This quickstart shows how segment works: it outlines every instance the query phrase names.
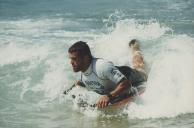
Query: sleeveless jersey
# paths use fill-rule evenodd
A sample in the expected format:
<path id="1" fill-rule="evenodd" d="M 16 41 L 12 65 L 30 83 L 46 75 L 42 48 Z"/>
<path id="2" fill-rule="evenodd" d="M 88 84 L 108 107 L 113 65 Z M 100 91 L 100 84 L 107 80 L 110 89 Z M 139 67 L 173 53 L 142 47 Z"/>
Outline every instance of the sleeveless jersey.
<path id="1" fill-rule="evenodd" d="M 79 80 L 83 82 L 88 90 L 91 90 L 96 92 L 100 94 L 106 94 L 114 89 L 119 82 L 125 77 L 113 64 L 113 63 L 106 61 L 102 59 L 93 58 L 93 59 L 90 65 L 86 71 L 80 74 L 80 76 Z"/>

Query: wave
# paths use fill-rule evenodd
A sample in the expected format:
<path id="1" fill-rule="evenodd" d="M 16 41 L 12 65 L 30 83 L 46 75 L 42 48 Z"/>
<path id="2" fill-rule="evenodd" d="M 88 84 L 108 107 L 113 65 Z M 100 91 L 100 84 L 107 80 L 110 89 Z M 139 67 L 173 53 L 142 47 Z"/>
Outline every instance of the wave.
<path id="1" fill-rule="evenodd" d="M 75 76 L 72 72 L 67 53 L 68 47 L 77 40 L 81 40 L 88 41 L 94 56 L 101 57 L 114 62 L 115 65 L 130 65 L 131 52 L 128 46 L 129 41 L 134 38 L 140 41 L 141 48 L 149 70 L 149 75 L 146 92 L 142 96 L 143 100 L 142 104 L 133 103 L 124 111 L 128 116 L 130 118 L 150 118 L 171 117 L 179 115 L 183 113 L 194 113 L 193 96 L 192 90 L 194 89 L 193 83 L 194 59 L 193 49 L 194 47 L 194 39 L 187 35 L 175 34 L 171 28 L 155 20 L 144 21 L 135 19 L 117 19 L 112 22 L 112 17 L 106 21 L 102 32 L 97 30 L 93 31 L 70 31 L 61 29 L 65 23 L 62 19 L 37 21 L 28 20 L 5 23 L 1 21 L 0 24 L 4 24 L 0 32 L 5 31 L 6 34 L 0 38 L 1 42 L 0 49 L 0 66 L 1 74 L 0 79 L 4 81 L 3 86 L 14 89 L 20 86 L 18 99 L 27 102 L 33 100 L 32 96 L 38 95 L 33 103 L 38 105 L 38 107 L 45 107 L 47 103 L 57 100 L 61 101 L 63 103 L 62 91 L 73 83 Z M 13 66 L 12 71 L 5 67 Z M 33 34 L 37 35 L 38 38 L 34 38 Z M 72 23 L 70 22 L 65 25 L 69 26 Z M 74 23 L 79 26 L 79 23 L 73 22 Z M 40 43 L 35 43 L 35 41 L 40 41 Z M 20 77 L 15 77 L 20 73 Z M 6 81 L 10 78 L 14 80 Z M 28 65 L 24 63 L 28 61 Z M 17 71 L 15 74 L 12 72 Z"/>

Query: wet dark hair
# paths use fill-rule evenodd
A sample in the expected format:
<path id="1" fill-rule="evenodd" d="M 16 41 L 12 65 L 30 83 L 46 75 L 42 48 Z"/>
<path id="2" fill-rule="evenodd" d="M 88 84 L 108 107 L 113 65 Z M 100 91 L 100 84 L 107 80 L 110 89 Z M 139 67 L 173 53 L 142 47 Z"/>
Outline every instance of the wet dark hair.
<path id="1" fill-rule="evenodd" d="M 69 53 L 76 52 L 81 56 L 83 56 L 88 55 L 91 60 L 92 56 L 92 55 L 89 47 L 87 43 L 82 41 L 77 41 L 79 42 L 74 43 L 68 50 Z"/>

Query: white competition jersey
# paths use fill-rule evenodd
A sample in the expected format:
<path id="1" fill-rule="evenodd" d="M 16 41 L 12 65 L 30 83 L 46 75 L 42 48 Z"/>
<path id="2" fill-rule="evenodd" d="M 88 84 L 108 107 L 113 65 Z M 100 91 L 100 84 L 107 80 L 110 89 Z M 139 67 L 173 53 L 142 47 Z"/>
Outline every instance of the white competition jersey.
<path id="1" fill-rule="evenodd" d="M 119 82 L 125 77 L 113 64 L 113 63 L 106 61 L 102 59 L 93 58 L 92 62 L 89 67 L 86 71 L 80 74 L 80 79 L 85 85 L 88 90 L 91 90 L 96 92 L 100 94 L 106 94 L 114 89 Z"/>

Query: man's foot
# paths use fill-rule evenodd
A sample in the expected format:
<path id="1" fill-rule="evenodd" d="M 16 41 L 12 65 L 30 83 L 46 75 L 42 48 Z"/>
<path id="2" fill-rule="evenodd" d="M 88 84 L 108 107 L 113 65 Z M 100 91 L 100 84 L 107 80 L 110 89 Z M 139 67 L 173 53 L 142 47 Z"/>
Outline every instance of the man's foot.
<path id="1" fill-rule="evenodd" d="M 129 42 L 129 46 L 133 51 L 136 50 L 134 51 L 139 51 L 140 50 L 138 41 L 135 39 L 134 39 Z"/>

